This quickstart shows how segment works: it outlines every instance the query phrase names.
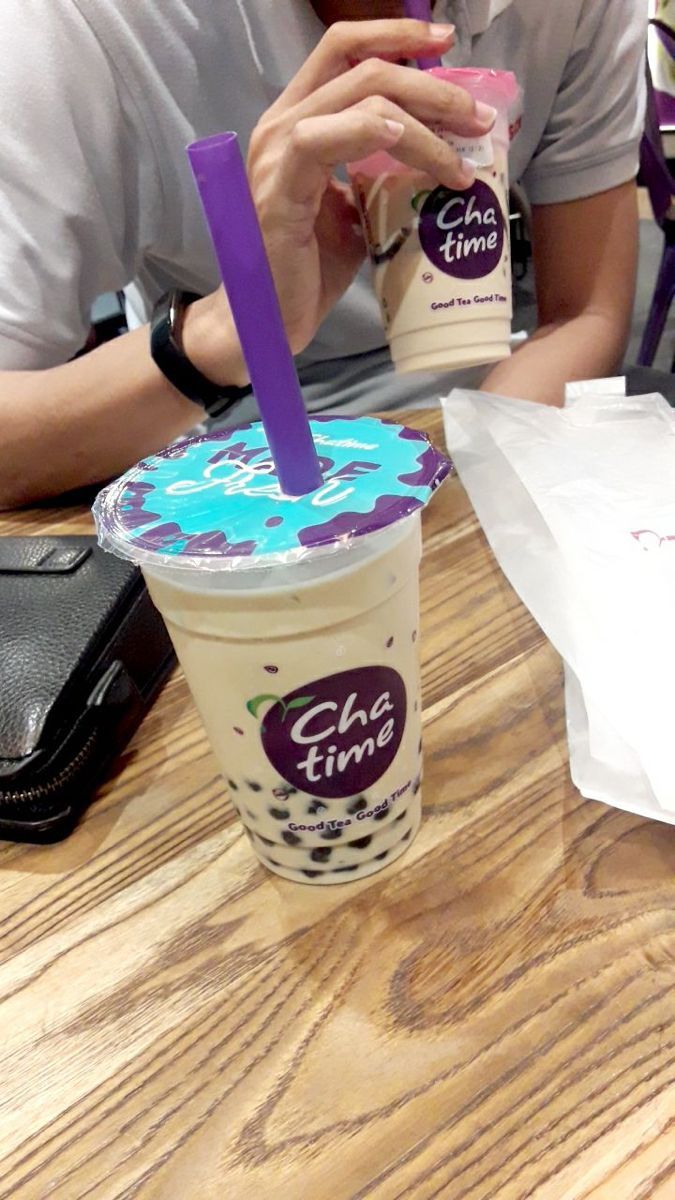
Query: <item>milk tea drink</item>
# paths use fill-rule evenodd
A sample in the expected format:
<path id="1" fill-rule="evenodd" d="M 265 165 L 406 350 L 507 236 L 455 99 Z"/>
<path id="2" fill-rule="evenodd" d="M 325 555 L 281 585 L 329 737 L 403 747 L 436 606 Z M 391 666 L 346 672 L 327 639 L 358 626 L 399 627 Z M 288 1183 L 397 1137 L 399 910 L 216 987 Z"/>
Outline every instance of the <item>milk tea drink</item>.
<path id="1" fill-rule="evenodd" d="M 260 424 L 182 442 L 131 471 L 97 500 L 96 513 L 101 543 L 140 562 L 151 595 L 164 618 L 235 807 L 259 860 L 275 873 L 304 883 L 340 883 L 379 871 L 404 852 L 418 829 L 421 811 L 422 746 L 418 652 L 418 568 L 421 550 L 420 511 L 448 467 L 423 435 L 378 420 L 318 419 L 311 422 L 324 473 L 324 486 L 308 497 L 289 498 L 280 493 Z"/>
<path id="2" fill-rule="evenodd" d="M 417 648 L 418 608 L 419 517 L 415 514 L 391 530 L 365 537 L 359 549 L 301 566 L 269 572 L 225 573 L 206 582 L 196 572 L 178 582 L 166 572 L 144 568 L 150 594 L 163 615 L 229 791 L 255 852 L 267 867 L 287 877 L 324 884 L 371 874 L 403 852 L 418 828 L 421 812 L 420 686 Z"/>
<path id="3" fill-rule="evenodd" d="M 394 365 L 400 371 L 455 369 L 499 360 L 509 355 L 512 310 L 508 194 L 508 144 L 519 91 L 514 76 L 507 72 L 463 69 L 432 68 L 430 73 L 466 90 L 497 109 L 498 116 L 493 131 L 479 139 L 461 139 L 446 131 L 435 131 L 455 146 L 459 154 L 477 162 L 476 180 L 467 190 L 450 190 L 422 173 L 413 171 L 383 151 L 348 166 L 361 216 L 373 270 L 374 281 Z"/>

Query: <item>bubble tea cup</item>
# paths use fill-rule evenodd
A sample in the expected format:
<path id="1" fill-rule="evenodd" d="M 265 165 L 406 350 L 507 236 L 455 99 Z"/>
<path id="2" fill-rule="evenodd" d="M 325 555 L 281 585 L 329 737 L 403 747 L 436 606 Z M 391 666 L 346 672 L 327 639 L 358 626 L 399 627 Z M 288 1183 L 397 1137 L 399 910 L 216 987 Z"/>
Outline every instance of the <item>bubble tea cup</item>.
<path id="1" fill-rule="evenodd" d="M 409 847 L 420 823 L 422 780 L 418 578 L 421 510 L 448 471 L 448 463 L 421 433 L 371 418 L 314 418 L 310 424 L 323 475 L 323 486 L 304 497 L 291 497 L 281 491 L 261 423 L 186 440 L 139 464 L 101 494 L 94 507 L 100 542 L 108 549 L 141 565 L 152 597 L 163 616 L 234 804 L 258 859 L 274 873 L 302 883 L 331 884 L 364 877 L 389 865 Z"/>
<path id="2" fill-rule="evenodd" d="M 422 172 L 412 170 L 383 151 L 348 166 L 360 214 L 372 266 L 374 283 L 395 368 L 402 372 L 457 369 L 500 360 L 510 354 L 512 299 L 509 232 L 508 151 L 510 136 L 518 124 L 519 88 L 510 72 L 432 67 L 428 73 L 463 89 L 498 111 L 494 128 L 483 137 L 461 138 L 445 130 L 436 130 L 464 157 L 476 162 L 476 181 L 465 190 L 446 188 Z"/>

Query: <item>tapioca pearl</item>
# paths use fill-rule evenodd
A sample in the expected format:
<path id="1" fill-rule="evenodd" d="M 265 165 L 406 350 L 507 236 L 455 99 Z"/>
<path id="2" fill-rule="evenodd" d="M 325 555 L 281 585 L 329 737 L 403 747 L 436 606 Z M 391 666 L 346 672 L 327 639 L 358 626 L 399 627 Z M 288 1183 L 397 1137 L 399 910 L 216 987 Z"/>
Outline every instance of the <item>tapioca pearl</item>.
<path id="1" fill-rule="evenodd" d="M 268 847 L 272 846 L 275 844 L 272 840 L 265 837 L 260 834 L 255 835 L 262 844 Z"/>
<path id="2" fill-rule="evenodd" d="M 409 828 L 404 834 L 401 839 L 402 843 L 407 841 L 411 838 L 412 834 L 412 828 Z"/>
<path id="3" fill-rule="evenodd" d="M 255 823 L 258 819 L 258 816 L 251 810 L 245 807 L 244 811 L 248 819 Z"/>
<path id="4" fill-rule="evenodd" d="M 281 784 L 274 788 L 272 793 L 276 799 L 287 799 L 291 796 L 297 794 L 297 789 L 287 784 Z"/>
<path id="5" fill-rule="evenodd" d="M 400 822 L 405 818 L 407 814 L 407 810 L 403 810 L 395 819 L 396 822 Z"/>
<path id="6" fill-rule="evenodd" d="M 341 828 L 328 828 L 322 832 L 320 836 L 324 840 L 337 840 L 343 837 Z"/>
<path id="7" fill-rule="evenodd" d="M 414 630 L 412 634 L 412 639 L 413 643 L 415 643 L 417 639 L 417 630 Z"/>
<path id="8" fill-rule="evenodd" d="M 323 848 L 316 848 L 312 850 L 310 856 L 313 861 L 323 863 L 328 861 L 332 854 L 332 847 L 325 847 Z"/>
<path id="9" fill-rule="evenodd" d="M 358 864 L 353 864 L 351 865 L 338 867 L 333 869 L 333 873 L 344 873 L 353 872 L 358 870 Z"/>
<path id="10" fill-rule="evenodd" d="M 372 835 L 366 835 L 366 836 L 350 841 L 348 844 L 350 848 L 359 849 L 365 849 L 372 843 Z"/>
<path id="11" fill-rule="evenodd" d="M 301 844 L 302 839 L 298 835 L 293 832 L 285 829 L 282 833 L 282 838 L 287 845 L 294 846 Z"/>
<path id="12" fill-rule="evenodd" d="M 386 648 L 389 649 L 393 646 L 394 642 L 394 638 L 395 637 L 391 636 L 387 639 L 386 644 Z"/>
<path id="13" fill-rule="evenodd" d="M 348 804 L 347 811 L 348 814 L 352 815 L 364 810 L 368 807 L 368 803 L 364 796 L 360 796 Z"/>
<path id="14" fill-rule="evenodd" d="M 388 849 L 381 852 L 374 856 L 374 861 L 381 861 L 385 859 L 389 853 Z"/>
<path id="15" fill-rule="evenodd" d="M 412 790 L 413 797 L 419 793 L 421 786 L 421 776 L 418 776 L 414 781 L 413 786 L 413 792 Z"/>
<path id="16" fill-rule="evenodd" d="M 228 788 L 232 791 L 237 791 L 238 787 L 237 783 L 233 780 L 228 778 L 227 781 Z"/>
<path id="17" fill-rule="evenodd" d="M 270 864 L 268 865 L 279 867 L 283 865 L 276 860 L 275 860 L 270 857 L 266 861 Z"/>
<path id="18" fill-rule="evenodd" d="M 421 754 L 423 749 L 423 742 L 421 737 L 420 737 L 418 745 L 418 754 L 422 755 Z"/>
<path id="19" fill-rule="evenodd" d="M 419 708 L 419 704 L 417 700 L 415 700 L 414 705 L 414 712 L 418 712 Z"/>
<path id="20" fill-rule="evenodd" d="M 236 734 L 240 736 L 244 736 L 244 730 L 237 726 L 234 726 L 233 729 Z"/>
<path id="21" fill-rule="evenodd" d="M 315 878 L 320 875 L 322 875 L 320 871 L 304 868 L 302 870 L 302 874 L 309 878 Z"/>
<path id="22" fill-rule="evenodd" d="M 315 799 L 308 807 L 307 810 L 308 815 L 315 815 L 327 810 L 328 806 L 320 801 Z"/>
<path id="23" fill-rule="evenodd" d="M 289 810 L 276 807 L 272 807 L 268 808 L 268 814 L 276 820 L 279 821 L 289 820 L 290 814 Z"/>
<path id="24" fill-rule="evenodd" d="M 389 807 L 381 809 L 379 812 L 373 814 L 373 821 L 380 821 L 384 819 L 388 816 L 389 812 Z"/>
<path id="25" fill-rule="evenodd" d="M 277 674 L 279 670 L 278 666 L 272 664 L 264 665 L 264 671 L 269 674 Z"/>
<path id="26" fill-rule="evenodd" d="M 252 791 L 256 793 L 262 791 L 262 785 L 254 781 L 246 780 L 245 782 L 247 787 Z"/>

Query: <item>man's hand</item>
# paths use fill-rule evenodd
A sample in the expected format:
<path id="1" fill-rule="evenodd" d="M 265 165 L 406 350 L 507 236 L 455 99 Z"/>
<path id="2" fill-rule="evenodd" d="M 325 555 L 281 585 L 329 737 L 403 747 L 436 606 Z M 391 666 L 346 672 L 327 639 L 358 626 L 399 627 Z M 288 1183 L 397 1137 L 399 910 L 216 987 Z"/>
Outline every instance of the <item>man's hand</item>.
<path id="1" fill-rule="evenodd" d="M 451 189 L 468 187 L 476 172 L 428 127 L 440 124 L 465 136 L 484 134 L 494 123 L 494 110 L 475 102 L 466 91 L 413 68 L 398 65 L 399 60 L 443 53 L 453 42 L 453 28 L 404 19 L 335 23 L 273 106 L 264 114 L 252 134 L 248 158 L 248 171 L 292 349 L 297 354 L 308 344 L 323 319 L 351 283 L 366 252 L 351 191 L 333 177 L 336 166 L 384 150 L 405 164 L 427 173 Z M 217 343 L 214 332 L 222 315 L 223 295 L 217 295 L 193 306 L 186 324 L 186 348 L 205 373 L 218 381 Z M 201 321 L 205 336 L 200 341 L 196 323 Z"/>
<path id="2" fill-rule="evenodd" d="M 335 165 L 384 149 L 450 187 L 465 187 L 472 179 L 453 150 L 427 127 L 439 123 L 469 136 L 484 132 L 494 123 L 492 110 L 481 108 L 463 91 L 413 69 L 396 65 L 399 59 L 443 53 L 452 43 L 452 29 L 404 19 L 334 24 L 292 82 L 258 124 L 252 138 L 247 166 L 292 348 L 298 353 L 311 339 L 317 327 L 351 281 L 364 255 L 364 243 L 352 228 L 358 220 L 350 193 L 333 178 Z M 149 353 L 146 328 L 126 335 L 71 363 L 41 371 L 0 372 L 0 409 L 3 415 L 3 453 L 0 468 L 0 509 L 116 475 L 135 460 L 160 448 L 199 420 L 202 411 L 174 390 L 154 365 Z M 186 353 L 207 377 L 220 384 L 243 384 L 247 377 L 226 296 L 222 289 L 188 308 L 183 331 Z"/>
<path id="3" fill-rule="evenodd" d="M 637 261 L 638 225 L 635 183 L 630 182 L 585 199 L 536 207 L 533 211 L 533 244 L 538 316 L 538 330 L 515 354 L 492 369 L 482 387 L 493 393 L 562 406 L 565 386 L 566 381 L 612 375 L 621 365 L 628 337 L 634 296 Z"/>

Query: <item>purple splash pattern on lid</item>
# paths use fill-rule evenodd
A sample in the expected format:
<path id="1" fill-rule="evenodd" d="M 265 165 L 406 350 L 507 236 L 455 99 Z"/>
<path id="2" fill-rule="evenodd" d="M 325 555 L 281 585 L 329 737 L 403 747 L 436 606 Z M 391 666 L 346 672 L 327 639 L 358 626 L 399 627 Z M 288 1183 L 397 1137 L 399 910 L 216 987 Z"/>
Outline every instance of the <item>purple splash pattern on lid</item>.
<path id="1" fill-rule="evenodd" d="M 323 485 L 308 495 L 291 497 L 281 490 L 262 424 L 258 422 L 185 440 L 138 464 L 100 494 L 93 509 L 102 546 L 141 564 L 218 570 L 285 562 L 342 547 L 353 539 L 386 528 L 423 507 L 451 468 L 448 460 L 433 447 L 424 433 L 374 418 L 324 417 L 313 417 L 310 424 L 323 475 Z"/>
<path id="2" fill-rule="evenodd" d="M 401 503 L 400 496 L 386 495 L 377 499 L 371 512 L 365 515 L 354 511 L 347 511 L 333 517 L 322 525 L 314 526 L 299 531 L 298 536 L 300 543 L 309 547 L 335 542 L 340 542 L 353 536 L 356 524 L 360 535 L 374 532 L 391 524 L 390 514 L 398 510 Z M 402 516 L 409 515 L 417 509 L 423 507 L 423 501 L 410 496 L 407 501 Z"/>

